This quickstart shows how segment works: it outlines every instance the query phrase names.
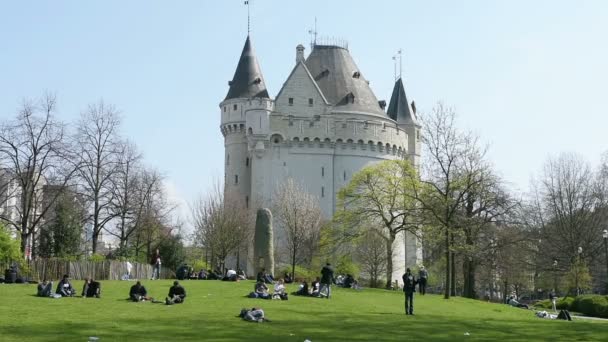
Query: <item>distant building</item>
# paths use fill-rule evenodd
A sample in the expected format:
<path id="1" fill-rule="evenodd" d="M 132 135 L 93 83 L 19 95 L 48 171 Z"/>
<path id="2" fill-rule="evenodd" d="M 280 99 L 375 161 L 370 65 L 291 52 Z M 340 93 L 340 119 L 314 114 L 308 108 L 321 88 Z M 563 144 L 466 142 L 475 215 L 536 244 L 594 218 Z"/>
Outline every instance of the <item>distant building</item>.
<path id="1" fill-rule="evenodd" d="M 310 54 L 305 58 L 305 48 L 301 45 L 296 46 L 295 65 L 274 100 L 270 97 L 249 36 L 248 35 L 226 97 L 220 104 L 221 116 L 221 131 L 225 140 L 225 192 L 238 197 L 252 210 L 262 207 L 272 207 L 273 194 L 280 183 L 290 176 L 300 183 L 312 194 L 318 197 L 320 205 L 326 218 L 331 218 L 335 211 L 337 192 L 350 181 L 353 174 L 372 163 L 393 159 L 409 159 L 418 167 L 420 155 L 420 129 L 413 106 L 407 100 L 402 79 L 396 80 L 388 108 L 385 101 L 378 101 L 362 71 L 357 67 L 346 46 L 315 44 Z M 399 242 L 395 247 L 393 279 L 401 279 L 405 265 L 411 266 L 421 262 L 421 246 L 413 235 L 400 235 Z M 275 246 L 281 246 L 281 230 L 275 225 L 277 232 Z M 250 263 L 246 269 L 253 269 Z"/>

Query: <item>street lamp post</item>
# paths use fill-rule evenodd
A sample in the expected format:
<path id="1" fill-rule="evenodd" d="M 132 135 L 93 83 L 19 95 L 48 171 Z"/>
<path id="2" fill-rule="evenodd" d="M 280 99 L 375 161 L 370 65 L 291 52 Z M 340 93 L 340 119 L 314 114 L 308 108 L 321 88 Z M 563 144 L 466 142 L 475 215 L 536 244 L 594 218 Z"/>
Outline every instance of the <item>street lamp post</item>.
<path id="1" fill-rule="evenodd" d="M 602 234 L 603 238 L 605 251 L 606 265 L 606 294 L 608 294 L 608 230 L 606 229 L 604 229 Z"/>

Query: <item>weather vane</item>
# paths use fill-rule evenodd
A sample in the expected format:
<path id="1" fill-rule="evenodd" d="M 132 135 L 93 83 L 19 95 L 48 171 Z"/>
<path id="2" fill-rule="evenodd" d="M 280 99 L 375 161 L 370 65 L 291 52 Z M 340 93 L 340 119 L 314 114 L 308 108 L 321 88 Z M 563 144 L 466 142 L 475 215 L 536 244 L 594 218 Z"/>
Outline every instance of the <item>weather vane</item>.
<path id="1" fill-rule="evenodd" d="M 315 17 L 314 29 L 310 29 L 308 32 L 311 36 L 311 50 L 313 49 L 316 44 L 317 40 L 317 17 Z"/>

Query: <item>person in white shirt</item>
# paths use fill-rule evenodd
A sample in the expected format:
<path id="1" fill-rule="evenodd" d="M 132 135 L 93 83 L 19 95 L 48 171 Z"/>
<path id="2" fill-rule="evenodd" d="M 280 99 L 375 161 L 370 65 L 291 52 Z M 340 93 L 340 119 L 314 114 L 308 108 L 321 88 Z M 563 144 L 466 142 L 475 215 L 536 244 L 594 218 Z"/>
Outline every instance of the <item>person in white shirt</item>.
<path id="1" fill-rule="evenodd" d="M 274 290 L 272 298 L 275 299 L 287 300 L 287 295 L 285 291 L 286 291 L 283 279 L 279 279 L 279 280 L 274 286 Z"/>

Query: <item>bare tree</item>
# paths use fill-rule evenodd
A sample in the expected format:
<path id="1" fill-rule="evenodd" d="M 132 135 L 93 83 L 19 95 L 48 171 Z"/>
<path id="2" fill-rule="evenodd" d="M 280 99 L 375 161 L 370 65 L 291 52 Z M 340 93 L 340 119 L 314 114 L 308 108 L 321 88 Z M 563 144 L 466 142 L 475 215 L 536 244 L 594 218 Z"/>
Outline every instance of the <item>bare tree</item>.
<path id="1" fill-rule="evenodd" d="M 45 196 L 43 187 L 47 184 L 52 184 L 57 188 L 65 187 L 75 171 L 74 163 L 69 159 L 69 149 L 66 143 L 64 125 L 53 117 L 56 110 L 56 99 L 54 95 L 47 94 L 38 101 L 24 101 L 22 106 L 15 120 L 4 123 L 0 128 L 0 165 L 7 167 L 3 172 L 10 181 L 17 184 L 13 187 L 5 186 L 3 191 L 6 198 L 15 198 L 17 203 L 14 210 L 6 210 L 0 213 L 0 220 L 4 221 L 18 232 L 21 238 L 21 250 L 27 258 L 26 248 L 29 244 L 32 248 L 35 246 L 34 237 L 47 212 L 54 204 L 61 191 L 56 191 Z M 36 253 L 30 250 L 31 255 Z"/>
<path id="2" fill-rule="evenodd" d="M 217 181 L 213 188 L 206 196 L 202 196 L 191 205 L 191 213 L 195 231 L 194 234 L 195 241 L 198 245 L 211 251 L 212 261 L 217 261 L 217 266 L 224 270 L 225 266 L 226 258 L 237 250 L 248 237 L 249 230 L 247 226 L 248 220 L 247 211 L 243 203 L 230 196 L 225 196 L 223 189 Z"/>
<path id="3" fill-rule="evenodd" d="M 148 173 L 142 169 L 141 160 L 141 154 L 137 151 L 137 147 L 132 142 L 122 142 L 120 148 L 121 151 L 118 158 L 118 169 L 115 176 L 111 179 L 114 183 L 112 187 L 113 195 L 112 210 L 118 219 L 114 229 L 110 230 L 110 234 L 116 236 L 119 240 L 121 253 L 125 253 L 129 238 L 137 227 L 137 220 L 148 197 L 151 196 L 156 186 L 161 179 L 153 173 Z"/>
<path id="4" fill-rule="evenodd" d="M 84 196 L 90 207 L 90 219 L 92 226 L 92 250 L 94 254 L 97 250 L 99 234 L 109 221 L 116 217 L 116 213 L 112 209 L 112 203 L 114 199 L 114 183 L 113 179 L 120 170 L 119 165 L 120 148 L 118 132 L 120 124 L 117 110 L 111 105 L 107 105 L 102 100 L 95 104 L 89 105 L 87 111 L 83 112 L 77 129 L 76 141 L 80 149 L 79 154 L 81 158 L 79 172 Z"/>
<path id="5" fill-rule="evenodd" d="M 387 260 L 386 245 L 384 240 L 378 234 L 373 231 L 367 231 L 358 242 L 356 252 L 357 258 L 361 265 L 363 271 L 370 277 L 370 287 L 374 288 L 379 286 L 379 279 L 386 271 Z"/>
<path id="6" fill-rule="evenodd" d="M 279 185 L 275 192 L 275 196 L 273 200 L 274 216 L 280 225 L 285 235 L 286 248 L 292 268 L 292 274 L 295 274 L 295 268 L 296 264 L 304 259 L 306 250 L 310 251 L 315 246 L 310 246 L 318 239 L 322 220 L 322 213 L 319 204 L 318 198 L 310 194 L 299 184 L 291 178 L 289 178 Z M 303 248 L 308 245 L 307 249 Z"/>
<path id="7" fill-rule="evenodd" d="M 420 211 L 417 200 L 417 195 L 420 186 L 417 174 L 408 161 L 402 160 L 391 160 L 382 162 L 362 169 L 354 175 L 350 183 L 338 192 L 338 207 L 343 209 L 338 210 L 333 220 L 355 236 L 360 236 L 370 229 L 384 240 L 386 246 L 385 250 L 387 263 L 386 272 L 386 288 L 392 287 L 393 257 L 394 246 L 398 234 L 409 232 L 416 236 L 418 235 Z"/>
<path id="8" fill-rule="evenodd" d="M 424 128 L 423 141 L 426 159 L 423 163 L 423 181 L 426 185 L 424 192 L 419 194 L 419 200 L 431 221 L 431 225 L 439 228 L 443 235 L 446 270 L 445 289 L 444 296 L 447 300 L 453 293 L 455 263 L 454 258 L 455 233 L 462 208 L 465 206 L 467 196 L 475 186 L 484 179 L 477 174 L 483 170 L 475 168 L 466 170 L 467 158 L 472 155 L 479 154 L 478 145 L 478 138 L 471 133 L 458 130 L 455 124 L 455 111 L 439 103 L 428 116 L 423 116 L 423 124 Z"/>

